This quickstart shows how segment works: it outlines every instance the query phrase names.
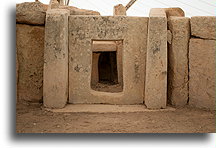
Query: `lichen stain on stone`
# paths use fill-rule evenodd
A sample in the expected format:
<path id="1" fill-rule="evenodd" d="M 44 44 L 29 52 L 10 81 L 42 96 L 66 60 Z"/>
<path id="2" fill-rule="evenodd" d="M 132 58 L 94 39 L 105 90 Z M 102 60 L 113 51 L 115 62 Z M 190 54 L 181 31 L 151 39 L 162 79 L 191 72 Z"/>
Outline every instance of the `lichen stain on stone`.
<path id="1" fill-rule="evenodd" d="M 78 63 L 77 66 L 73 69 L 77 72 L 80 72 L 81 67 L 79 67 Z"/>
<path id="2" fill-rule="evenodd" d="M 153 54 L 155 54 L 160 51 L 160 48 L 158 47 L 154 48 L 153 49 Z"/>
<path id="3" fill-rule="evenodd" d="M 134 65 L 135 75 L 135 83 L 138 83 L 140 75 L 139 74 L 139 63 L 137 61 Z"/>

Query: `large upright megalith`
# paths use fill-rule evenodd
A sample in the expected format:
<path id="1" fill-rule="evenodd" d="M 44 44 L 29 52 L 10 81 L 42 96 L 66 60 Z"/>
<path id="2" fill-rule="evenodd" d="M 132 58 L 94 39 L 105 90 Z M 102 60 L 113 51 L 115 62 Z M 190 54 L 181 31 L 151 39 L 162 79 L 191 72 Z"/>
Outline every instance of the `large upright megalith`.
<path id="1" fill-rule="evenodd" d="M 43 88 L 44 106 L 51 108 L 60 108 L 64 107 L 67 101 L 68 95 L 68 20 L 69 10 L 65 10 L 61 9 L 62 10 L 54 9 L 49 9 L 46 14 L 45 35 L 44 61 L 44 71 Z"/>
<path id="2" fill-rule="evenodd" d="M 166 107 L 167 97 L 167 21 L 166 14 L 164 10 L 164 9 L 155 8 L 150 10 L 149 22 L 148 27 L 148 36 L 147 47 L 146 68 L 145 90 L 145 105 L 150 109 L 157 109 L 164 108 Z"/>

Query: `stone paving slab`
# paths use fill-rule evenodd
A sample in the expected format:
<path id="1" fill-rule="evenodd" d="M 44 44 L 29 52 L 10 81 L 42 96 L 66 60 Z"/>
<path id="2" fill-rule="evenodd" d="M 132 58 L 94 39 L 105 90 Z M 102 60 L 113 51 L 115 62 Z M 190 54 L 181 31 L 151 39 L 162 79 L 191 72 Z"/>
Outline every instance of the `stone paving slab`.
<path id="1" fill-rule="evenodd" d="M 169 107 L 168 107 L 165 109 L 159 109 L 151 110 L 146 108 L 146 106 L 142 105 L 116 105 L 98 104 L 69 104 L 64 107 L 65 108 L 59 109 L 51 109 L 45 108 L 47 111 L 63 113 L 98 113 L 122 113 L 139 112 L 144 112 L 167 111 L 175 111 L 175 108 Z"/>

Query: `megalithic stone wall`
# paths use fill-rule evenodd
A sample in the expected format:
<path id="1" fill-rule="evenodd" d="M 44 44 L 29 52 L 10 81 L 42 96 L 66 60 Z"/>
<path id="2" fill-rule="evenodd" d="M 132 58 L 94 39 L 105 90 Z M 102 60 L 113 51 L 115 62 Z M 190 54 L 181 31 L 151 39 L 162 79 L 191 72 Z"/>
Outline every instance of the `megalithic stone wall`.
<path id="1" fill-rule="evenodd" d="M 149 22 L 148 27 L 148 36 L 147 47 L 146 68 L 145 90 L 145 99 L 144 101 L 147 108 L 154 109 L 166 108 L 167 100 L 167 21 L 166 14 L 164 10 L 165 9 L 155 8 L 150 10 Z"/>
<path id="2" fill-rule="evenodd" d="M 210 17 L 198 16 L 190 18 L 184 18 L 184 12 L 179 8 L 166 8 L 164 9 L 152 9 L 150 13 L 148 29 L 148 37 L 145 86 L 144 84 L 142 91 L 145 89 L 144 98 L 144 102 L 148 108 L 152 109 L 165 108 L 168 100 L 173 106 L 184 106 L 189 104 L 190 106 L 215 110 L 215 56 L 216 36 L 215 32 L 216 20 L 215 16 Z M 46 21 L 37 18 L 43 13 L 38 13 L 38 10 L 46 11 L 47 6 L 37 3 L 25 3 L 17 5 L 16 24 L 17 74 L 17 91 L 18 101 L 23 101 L 38 102 L 43 99 L 45 106 L 52 108 L 62 108 L 67 103 L 68 93 L 68 33 L 68 15 L 94 14 L 89 12 L 79 10 L 76 8 L 59 6 L 59 9 L 53 10 L 49 10 L 46 15 Z M 129 35 L 134 34 L 134 24 L 141 24 L 135 30 L 144 35 L 138 37 L 140 41 L 146 39 L 147 35 L 137 30 L 141 29 L 146 30 L 148 25 L 141 25 L 147 22 L 147 18 L 141 18 L 138 22 L 131 21 L 127 21 L 128 17 L 122 17 L 125 21 L 123 28 L 125 24 L 130 23 L 127 30 Z M 126 54 L 134 59 L 134 45 L 131 45 L 131 50 L 128 50 L 133 54 Z M 126 35 L 126 37 L 133 39 L 133 42 L 124 42 L 137 45 L 137 40 Z M 167 33 L 169 33 L 169 46 L 167 49 Z M 138 93 L 131 93 L 129 99 Z M 123 57 L 123 63 L 129 58 Z M 189 93 L 187 92 L 188 82 L 189 79 Z M 32 7 L 34 12 L 29 13 Z M 44 15 L 38 18 L 45 18 L 45 13 Z M 90 21 L 94 17 L 89 16 Z M 46 28 L 44 29 L 44 23 L 46 23 Z M 108 19 L 104 19 L 103 23 Z M 137 88 L 137 92 L 141 91 Z M 89 25 L 87 20 L 86 25 Z M 168 68 L 167 65 L 167 58 L 168 60 Z M 167 69 L 168 71 L 168 79 L 167 76 Z M 64 8 L 69 10 L 63 10 Z M 36 5 L 40 8 L 35 7 Z"/>
<path id="3" fill-rule="evenodd" d="M 68 97 L 68 18 L 69 12 L 70 11 L 66 10 L 50 9 L 52 10 L 47 11 L 46 15 L 45 36 L 44 60 L 44 69 L 43 90 L 44 106 L 51 108 L 62 108 L 66 105 Z"/>

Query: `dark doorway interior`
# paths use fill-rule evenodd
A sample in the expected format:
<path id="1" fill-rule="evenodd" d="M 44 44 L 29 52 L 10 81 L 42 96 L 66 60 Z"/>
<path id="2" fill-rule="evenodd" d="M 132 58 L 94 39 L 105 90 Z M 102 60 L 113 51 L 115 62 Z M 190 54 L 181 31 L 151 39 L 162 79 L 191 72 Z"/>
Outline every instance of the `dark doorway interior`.
<path id="1" fill-rule="evenodd" d="M 111 51 L 113 52 L 101 52 L 99 57 L 98 66 L 99 79 L 99 83 L 103 83 L 111 85 L 117 84 L 118 82 L 117 64 L 116 53 L 116 51 Z"/>

